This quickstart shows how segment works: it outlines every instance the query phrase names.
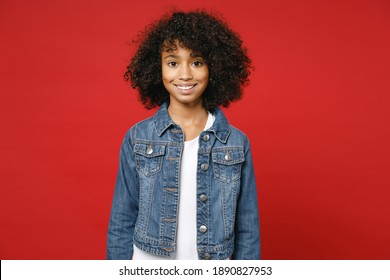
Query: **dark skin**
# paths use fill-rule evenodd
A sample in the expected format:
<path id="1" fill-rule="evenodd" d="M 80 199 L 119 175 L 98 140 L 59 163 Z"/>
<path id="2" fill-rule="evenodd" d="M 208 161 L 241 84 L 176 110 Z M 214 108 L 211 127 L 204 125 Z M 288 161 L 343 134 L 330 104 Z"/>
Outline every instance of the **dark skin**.
<path id="1" fill-rule="evenodd" d="M 202 95 L 207 87 L 209 76 L 208 67 L 201 55 L 195 54 L 190 49 L 182 47 L 177 42 L 175 50 L 165 51 L 162 52 L 162 77 L 163 83 L 170 96 L 170 100 L 168 112 L 172 120 L 183 129 L 185 141 L 191 140 L 197 137 L 203 131 L 207 121 L 208 114 L 203 104 Z"/>
<path id="2" fill-rule="evenodd" d="M 209 72 L 208 84 L 202 95 L 203 106 L 212 113 L 215 108 L 221 106 L 226 107 L 232 102 L 241 98 L 242 88 L 247 84 L 251 66 L 250 60 L 246 53 L 246 49 L 242 45 L 242 41 L 236 33 L 229 29 L 226 23 L 211 14 L 204 11 L 196 11 L 192 12 L 177 12 L 169 13 L 149 26 L 138 38 L 139 46 L 137 52 L 133 57 L 125 75 L 126 80 L 130 81 L 132 87 L 138 90 L 140 100 L 146 109 L 150 109 L 170 101 L 171 97 L 162 81 L 161 52 L 166 51 L 173 51 L 178 47 L 177 42 L 182 47 L 190 49 L 201 55 L 203 59 L 207 64 Z"/>

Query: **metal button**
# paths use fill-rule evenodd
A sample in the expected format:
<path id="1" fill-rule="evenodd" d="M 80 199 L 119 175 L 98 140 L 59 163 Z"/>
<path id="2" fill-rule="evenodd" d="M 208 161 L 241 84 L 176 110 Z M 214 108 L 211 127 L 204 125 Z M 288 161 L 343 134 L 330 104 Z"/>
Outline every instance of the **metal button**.
<path id="1" fill-rule="evenodd" d="M 205 171 L 207 171 L 209 166 L 208 165 L 207 163 L 203 163 L 202 165 L 201 163 L 201 169 Z"/>
<path id="2" fill-rule="evenodd" d="M 201 194 L 200 197 L 201 202 L 206 202 L 208 199 L 207 195 L 203 194 Z"/>
<path id="3" fill-rule="evenodd" d="M 226 161 L 228 161 L 232 160 L 232 158 L 229 152 L 227 152 L 224 158 L 225 158 Z"/>
<path id="4" fill-rule="evenodd" d="M 205 253 L 203 256 L 205 260 L 210 260 L 211 259 L 211 255 L 209 253 Z"/>
<path id="5" fill-rule="evenodd" d="M 148 146 L 146 153 L 149 155 L 151 155 L 153 153 L 153 149 L 152 146 Z"/>
<path id="6" fill-rule="evenodd" d="M 210 136 L 208 134 L 204 134 L 203 137 L 203 141 L 208 142 L 210 140 Z"/>
<path id="7" fill-rule="evenodd" d="M 207 232 L 207 227 L 204 225 L 203 225 L 199 227 L 200 232 L 203 233 Z"/>

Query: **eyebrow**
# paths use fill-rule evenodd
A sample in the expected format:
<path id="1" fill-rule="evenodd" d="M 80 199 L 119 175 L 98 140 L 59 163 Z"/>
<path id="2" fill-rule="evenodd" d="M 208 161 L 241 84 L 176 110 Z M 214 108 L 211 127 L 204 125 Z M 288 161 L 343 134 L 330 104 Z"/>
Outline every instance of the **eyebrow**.
<path id="1" fill-rule="evenodd" d="M 179 56 L 174 54 L 170 54 L 166 56 L 165 55 L 164 59 L 170 58 L 174 58 L 177 59 L 181 57 Z M 196 54 L 191 53 L 190 56 L 192 58 L 199 58 L 204 59 L 202 55 L 198 54 L 194 53 Z"/>
<path id="2" fill-rule="evenodd" d="M 179 58 L 179 56 L 171 54 L 170 54 L 166 56 L 165 55 L 164 59 L 171 58 Z"/>

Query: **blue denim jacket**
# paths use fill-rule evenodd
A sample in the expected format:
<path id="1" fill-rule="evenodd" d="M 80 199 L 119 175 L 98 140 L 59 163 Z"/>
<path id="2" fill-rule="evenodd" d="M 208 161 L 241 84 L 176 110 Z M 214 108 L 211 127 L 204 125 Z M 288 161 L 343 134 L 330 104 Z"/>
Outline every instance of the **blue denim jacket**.
<path id="1" fill-rule="evenodd" d="M 174 123 L 168 115 L 167 104 L 163 104 L 154 116 L 134 125 L 126 135 L 121 148 L 119 170 L 114 195 L 108 232 L 107 259 L 131 259 L 133 252 L 133 242 L 139 248 L 149 253 L 161 256 L 172 256 L 176 249 L 177 214 L 179 201 L 180 160 L 184 144 L 184 134 L 180 127 Z M 243 133 L 230 125 L 220 109 L 215 109 L 215 121 L 212 127 L 200 134 L 199 141 L 197 179 L 197 247 L 199 259 L 260 259 L 260 240 L 256 186 L 249 141 Z"/>

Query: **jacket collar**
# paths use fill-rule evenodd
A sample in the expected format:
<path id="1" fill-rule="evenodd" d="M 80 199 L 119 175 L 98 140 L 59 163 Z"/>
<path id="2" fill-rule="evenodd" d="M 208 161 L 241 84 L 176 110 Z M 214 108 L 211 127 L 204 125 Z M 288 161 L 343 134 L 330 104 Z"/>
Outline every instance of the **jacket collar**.
<path id="1" fill-rule="evenodd" d="M 212 131 L 215 135 L 217 139 L 223 143 L 226 143 L 231 131 L 229 123 L 221 109 L 217 107 L 214 112 L 215 119 L 214 123 L 211 128 L 208 129 L 208 131 Z M 171 126 L 175 125 L 168 113 L 168 103 L 163 103 L 155 114 L 153 118 L 154 125 L 157 133 L 160 136 Z"/>

